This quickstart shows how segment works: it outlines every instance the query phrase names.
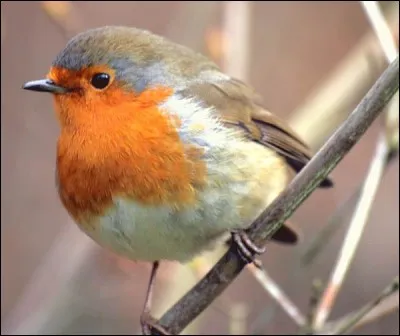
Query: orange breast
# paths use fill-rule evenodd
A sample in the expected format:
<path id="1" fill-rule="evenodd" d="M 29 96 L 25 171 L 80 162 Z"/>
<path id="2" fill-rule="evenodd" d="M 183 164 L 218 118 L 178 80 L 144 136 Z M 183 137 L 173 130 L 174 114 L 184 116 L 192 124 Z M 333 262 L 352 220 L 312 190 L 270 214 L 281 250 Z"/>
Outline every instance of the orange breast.
<path id="1" fill-rule="evenodd" d="M 119 196 L 128 197 L 145 205 L 168 205 L 176 207 L 185 206 L 196 200 L 196 189 L 205 183 L 206 167 L 201 158 L 203 149 L 182 143 L 178 135 L 179 119 L 173 116 L 168 116 L 159 109 L 159 104 L 171 95 L 171 90 L 162 88 L 146 91 L 139 96 L 127 95 L 119 90 L 110 88 L 107 103 L 102 100 L 92 101 L 88 105 L 78 98 L 56 98 L 56 109 L 61 119 L 69 120 L 69 123 L 62 124 L 62 130 L 58 141 L 57 162 L 57 170 L 60 196 L 64 205 L 78 222 L 91 216 L 103 214 L 106 209 L 112 205 L 112 198 Z"/>

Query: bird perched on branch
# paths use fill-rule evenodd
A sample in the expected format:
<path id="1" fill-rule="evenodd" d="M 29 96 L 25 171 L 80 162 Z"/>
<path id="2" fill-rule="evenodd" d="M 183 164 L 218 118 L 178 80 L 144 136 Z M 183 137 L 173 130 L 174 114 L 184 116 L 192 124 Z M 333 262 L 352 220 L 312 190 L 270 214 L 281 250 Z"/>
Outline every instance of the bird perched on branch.
<path id="1" fill-rule="evenodd" d="M 300 171 L 311 157 L 310 149 L 287 124 L 265 108 L 259 96 L 246 84 L 224 73 L 209 59 L 187 48 L 144 30 L 125 27 L 102 27 L 84 32 L 72 38 L 54 60 L 46 79 L 26 82 L 23 89 L 53 93 L 56 113 L 61 129 L 57 145 L 56 182 L 60 198 L 67 211 L 83 231 L 97 243 L 129 259 L 153 262 L 153 268 L 141 321 L 144 333 L 149 334 L 157 325 L 150 315 L 150 296 L 159 260 L 186 262 L 232 234 L 231 244 L 236 244 L 245 262 L 251 262 L 253 255 L 264 252 L 249 240 L 244 231 L 289 183 L 293 173 Z M 296 243 L 298 234 L 286 223 L 271 238 L 282 243 Z M 321 187 L 330 187 L 333 183 L 328 178 L 322 182 Z"/>

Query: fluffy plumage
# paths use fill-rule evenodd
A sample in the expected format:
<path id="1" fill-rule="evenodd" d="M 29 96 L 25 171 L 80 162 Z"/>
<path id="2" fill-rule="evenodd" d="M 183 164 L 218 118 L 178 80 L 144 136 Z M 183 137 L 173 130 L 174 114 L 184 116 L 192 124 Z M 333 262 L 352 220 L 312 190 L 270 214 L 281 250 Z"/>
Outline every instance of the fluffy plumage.
<path id="1" fill-rule="evenodd" d="M 264 108 L 261 99 L 253 89 L 244 83 L 221 72 L 216 65 L 200 54 L 160 37 L 139 29 L 122 27 L 105 27 L 87 31 L 74 37 L 56 58 L 48 77 L 57 85 L 68 89 L 68 93 L 55 95 L 56 108 L 62 129 L 58 147 L 58 187 L 63 203 L 82 229 L 98 243 L 130 258 L 153 261 L 163 259 L 187 261 L 208 247 L 234 229 L 246 228 L 286 186 L 293 172 L 299 172 L 312 156 L 309 148 L 288 125 Z M 106 72 L 111 78 L 109 86 L 103 90 L 94 89 L 89 83 L 95 72 Z M 283 242 L 295 242 L 297 235 L 288 225 L 275 234 L 274 239 Z M 333 184 L 327 178 L 320 186 L 328 187 Z"/>

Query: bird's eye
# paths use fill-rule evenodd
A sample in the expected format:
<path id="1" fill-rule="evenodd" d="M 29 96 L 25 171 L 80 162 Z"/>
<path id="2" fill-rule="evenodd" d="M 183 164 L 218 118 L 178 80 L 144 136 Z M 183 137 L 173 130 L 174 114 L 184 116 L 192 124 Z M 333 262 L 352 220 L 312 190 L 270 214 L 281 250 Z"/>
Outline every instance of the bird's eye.
<path id="1" fill-rule="evenodd" d="M 92 77 L 91 82 L 92 86 L 97 89 L 103 89 L 107 87 L 110 81 L 110 75 L 109 75 L 105 73 L 97 73 Z"/>

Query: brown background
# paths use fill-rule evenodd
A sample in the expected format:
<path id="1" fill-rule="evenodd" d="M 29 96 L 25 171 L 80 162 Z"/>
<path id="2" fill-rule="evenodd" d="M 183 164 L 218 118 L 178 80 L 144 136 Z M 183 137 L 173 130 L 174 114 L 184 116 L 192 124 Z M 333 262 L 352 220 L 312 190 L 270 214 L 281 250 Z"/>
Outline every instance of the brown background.
<path id="1" fill-rule="evenodd" d="M 36 270 L 52 247 L 58 234 L 66 227 L 92 247 L 93 252 L 87 257 L 60 296 L 54 298 L 58 306 L 45 313 L 38 333 L 101 333 L 129 334 L 135 332 L 149 272 L 148 265 L 126 263 L 93 244 L 74 227 L 58 200 L 54 183 L 55 144 L 58 132 L 58 126 L 53 114 L 50 96 L 22 91 L 21 86 L 25 81 L 44 77 L 53 58 L 67 41 L 62 31 L 46 14 L 40 2 L 16 2 L 6 1 L 1 3 L 2 14 L 1 101 L 1 231 L 1 283 L 2 333 L 10 324 L 17 325 L 38 309 L 67 260 L 77 246 L 74 240 L 69 241 L 41 282 L 42 292 L 27 303 L 21 316 L 11 323 L 17 304 L 23 298 Z M 358 2 L 272 2 L 252 3 L 249 82 L 263 95 L 271 110 L 286 118 L 327 75 L 370 28 Z M 337 208 L 364 178 L 373 150 L 380 124 L 376 122 L 370 130 L 333 172 L 336 185 L 335 190 L 315 192 L 294 215 L 296 222 L 301 223 L 305 235 L 303 244 L 293 248 L 272 245 L 262 258 L 272 276 L 302 310 L 306 310 L 310 293 L 311 281 L 316 277 L 326 280 L 340 248 L 349 216 L 345 216 L 345 224 L 311 267 L 301 269 L 299 259 L 308 244 Z M 387 171 L 381 185 L 359 248 L 331 316 L 337 318 L 374 298 L 398 272 L 399 253 L 398 176 L 398 158 Z M 146 28 L 206 53 L 204 36 L 210 27 L 219 27 L 223 2 L 196 3 L 168 1 L 164 2 L 83 2 L 74 3 L 74 29 L 79 30 L 109 24 L 127 25 Z M 250 310 L 249 323 L 265 318 L 263 313 L 276 309 L 272 321 L 262 327 L 262 333 L 273 334 L 293 333 L 296 329 L 293 323 L 247 273 L 243 273 L 217 301 L 244 301 Z M 198 332 L 202 334 L 223 333 L 227 331 L 228 319 L 216 309 L 215 304 L 205 312 Z M 399 334 L 398 311 L 358 330 L 363 334 Z M 169 274 L 166 266 L 161 268 L 160 284 Z M 162 289 L 157 289 L 157 297 L 162 296 Z"/>

